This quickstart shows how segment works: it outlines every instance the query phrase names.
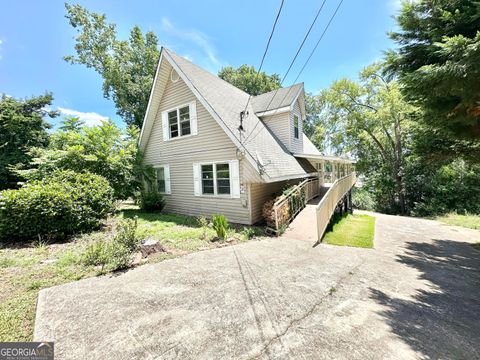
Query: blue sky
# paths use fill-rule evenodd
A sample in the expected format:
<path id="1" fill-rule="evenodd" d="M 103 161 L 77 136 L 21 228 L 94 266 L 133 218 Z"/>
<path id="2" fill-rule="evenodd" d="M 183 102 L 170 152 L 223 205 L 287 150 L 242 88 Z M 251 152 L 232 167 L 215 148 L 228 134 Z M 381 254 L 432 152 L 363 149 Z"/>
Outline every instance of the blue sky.
<path id="1" fill-rule="evenodd" d="M 113 102 L 104 98 L 101 90 L 102 80 L 95 72 L 80 65 L 71 65 L 62 60 L 63 56 L 73 54 L 74 39 L 75 33 L 65 18 L 64 1 L 19 0 L 15 1 L 0 0 L 0 92 L 16 97 L 27 97 L 48 91 L 53 92 L 55 99 L 53 107 L 61 110 L 63 115 L 79 115 L 90 124 L 97 123 L 100 119 L 109 117 L 122 126 L 122 120 L 116 115 Z M 258 0 L 226 1 L 222 0 L 182 1 L 151 1 L 147 0 L 125 1 L 77 1 L 90 10 L 106 14 L 109 21 L 117 24 L 118 36 L 125 39 L 133 25 L 138 24 L 143 31 L 152 30 L 158 35 L 160 43 L 214 73 L 225 65 L 238 66 L 245 63 L 258 67 L 280 0 Z M 305 82 L 306 91 L 316 92 L 326 87 L 334 80 L 343 77 L 354 78 L 363 67 L 382 57 L 382 51 L 393 46 L 386 33 L 395 27 L 392 17 L 398 10 L 400 0 L 344 0 L 343 4 L 326 34 L 299 80 Z M 275 72 L 283 76 L 322 0 L 286 0 L 262 70 L 270 73 Z M 318 39 L 335 8 L 340 0 L 328 0 L 299 57 L 284 85 L 290 85 Z"/>

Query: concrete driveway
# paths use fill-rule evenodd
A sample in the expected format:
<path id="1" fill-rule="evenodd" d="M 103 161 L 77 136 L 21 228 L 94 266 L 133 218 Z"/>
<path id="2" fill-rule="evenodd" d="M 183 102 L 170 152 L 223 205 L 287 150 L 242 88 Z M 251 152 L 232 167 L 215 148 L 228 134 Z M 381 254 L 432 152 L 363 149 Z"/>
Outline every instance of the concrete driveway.
<path id="1" fill-rule="evenodd" d="M 434 221 L 377 215 L 375 249 L 361 249 L 330 246 L 322 244 L 312 249 L 312 242 L 279 238 L 197 253 L 152 265 L 146 265 L 117 276 L 93 278 L 43 290 L 39 296 L 34 340 L 55 340 L 56 359 L 359 359 L 410 359 L 419 358 L 468 359 L 479 358 L 480 330 L 480 253 L 468 244 L 480 240 L 480 232 L 443 225 Z"/>

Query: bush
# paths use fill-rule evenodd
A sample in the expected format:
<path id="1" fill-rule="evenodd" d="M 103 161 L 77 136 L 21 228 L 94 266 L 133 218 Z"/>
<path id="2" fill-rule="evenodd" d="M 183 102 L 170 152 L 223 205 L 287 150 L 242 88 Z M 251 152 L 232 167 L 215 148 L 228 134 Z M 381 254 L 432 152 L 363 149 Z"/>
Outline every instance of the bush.
<path id="1" fill-rule="evenodd" d="M 225 239 L 227 231 L 228 231 L 229 227 L 228 221 L 224 215 L 213 215 L 212 218 L 212 226 L 215 231 L 216 231 L 218 238 L 223 239 L 221 240 Z"/>
<path id="2" fill-rule="evenodd" d="M 101 266 L 102 271 L 114 271 L 128 267 L 133 253 L 138 249 L 140 242 L 136 235 L 137 223 L 136 219 L 128 219 L 121 221 L 118 225 L 118 233 L 111 239 L 106 238 L 89 244 L 82 256 L 82 260 L 85 265 L 92 266 Z"/>
<path id="3" fill-rule="evenodd" d="M 53 239 L 61 239 L 68 235 L 83 232 L 88 232 L 99 227 L 102 219 L 106 218 L 114 209 L 113 200 L 113 191 L 108 182 L 102 177 L 88 173 L 76 173 L 72 171 L 59 171 L 40 181 L 34 181 L 27 183 L 21 188 L 17 190 L 7 190 L 0 193 L 0 239 L 12 241 L 19 240 L 30 240 L 38 238 Z"/>
<path id="4" fill-rule="evenodd" d="M 354 187 L 352 193 L 352 197 L 353 207 L 357 209 L 364 210 L 373 211 L 375 207 L 375 202 L 373 197 L 371 193 L 364 187 L 358 188 L 359 187 Z"/>
<path id="5" fill-rule="evenodd" d="M 201 216 L 197 218 L 197 225 L 201 227 L 202 231 L 202 235 L 201 239 L 204 240 L 207 238 L 207 232 L 209 223 L 207 219 L 203 216 Z"/>
<path id="6" fill-rule="evenodd" d="M 162 211 L 165 205 L 165 201 L 163 195 L 156 191 L 147 191 L 141 193 L 140 202 L 140 208 L 145 211 L 158 211 L 158 212 Z"/>
<path id="7" fill-rule="evenodd" d="M 248 240 L 252 239 L 255 235 L 256 234 L 254 229 L 249 227 L 244 227 L 242 231 L 242 234 L 245 239 Z"/>

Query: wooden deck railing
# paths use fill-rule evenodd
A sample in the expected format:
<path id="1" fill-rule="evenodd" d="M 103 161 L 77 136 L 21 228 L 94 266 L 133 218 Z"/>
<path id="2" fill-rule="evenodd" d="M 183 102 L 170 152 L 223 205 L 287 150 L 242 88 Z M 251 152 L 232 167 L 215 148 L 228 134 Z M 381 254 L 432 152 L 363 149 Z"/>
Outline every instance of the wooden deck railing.
<path id="1" fill-rule="evenodd" d="M 276 233 L 285 228 L 295 217 L 301 210 L 305 208 L 308 201 L 320 194 L 319 178 L 311 178 L 303 181 L 294 187 L 287 193 L 274 203 L 273 208 L 275 220 L 275 229 L 269 229 Z"/>
<path id="2" fill-rule="evenodd" d="M 336 180 L 323 197 L 320 202 L 317 206 L 316 210 L 317 224 L 318 242 L 320 242 L 334 212 L 340 200 L 346 195 L 348 191 L 352 188 L 356 181 L 356 177 L 355 173 L 352 173 L 337 180 Z"/>

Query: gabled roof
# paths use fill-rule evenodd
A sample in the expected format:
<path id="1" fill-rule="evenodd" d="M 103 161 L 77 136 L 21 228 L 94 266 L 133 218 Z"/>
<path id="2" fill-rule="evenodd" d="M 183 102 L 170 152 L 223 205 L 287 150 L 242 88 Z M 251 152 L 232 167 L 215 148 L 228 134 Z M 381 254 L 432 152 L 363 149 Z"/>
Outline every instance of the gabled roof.
<path id="1" fill-rule="evenodd" d="M 302 83 L 298 83 L 288 87 L 282 88 L 275 90 L 253 97 L 251 101 L 254 109 L 255 113 L 259 113 L 291 106 L 293 102 L 297 99 L 299 95 L 303 90 L 304 84 Z"/>
<path id="2" fill-rule="evenodd" d="M 247 108 L 248 114 L 243 121 L 244 132 L 238 130 L 240 123 L 240 114 L 244 109 L 250 95 L 169 50 L 162 48 L 159 63 L 141 133 L 139 143 L 140 150 L 144 150 L 160 103 L 159 98 L 154 96 L 156 91 L 162 91 L 163 85 L 159 83 L 158 74 L 163 61 L 167 61 L 179 75 L 237 147 L 244 153 L 245 157 L 263 177 L 266 182 L 299 177 L 305 177 L 308 173 L 295 157 L 286 150 L 275 138 L 264 123 L 257 117 L 250 101 Z"/>

